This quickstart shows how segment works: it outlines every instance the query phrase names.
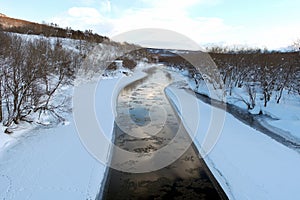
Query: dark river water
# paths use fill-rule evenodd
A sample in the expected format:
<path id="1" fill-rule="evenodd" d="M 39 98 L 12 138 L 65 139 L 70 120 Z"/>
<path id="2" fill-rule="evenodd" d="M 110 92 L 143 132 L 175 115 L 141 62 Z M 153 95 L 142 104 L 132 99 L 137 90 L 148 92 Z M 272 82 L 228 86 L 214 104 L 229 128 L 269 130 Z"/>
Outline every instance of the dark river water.
<path id="1" fill-rule="evenodd" d="M 175 137 L 179 133 L 185 138 L 189 138 L 188 134 L 184 128 L 180 127 L 180 120 L 170 104 L 164 92 L 165 87 L 174 81 L 169 73 L 159 67 L 146 71 L 149 75 L 145 78 L 129 85 L 122 90 L 118 96 L 117 109 L 117 118 L 115 123 L 114 136 L 115 137 L 114 144 L 120 148 L 126 151 L 139 154 L 146 162 L 150 161 L 147 165 L 151 169 L 152 164 L 159 149 L 166 147 Z M 132 169 L 137 169 L 136 172 L 127 172 L 123 170 L 110 168 L 107 173 L 106 182 L 103 187 L 103 195 L 100 199 L 146 199 L 224 199 L 228 199 L 214 178 L 201 158 L 199 158 L 199 154 L 192 141 L 188 148 L 182 150 L 182 154 L 177 157 L 176 151 L 167 151 L 167 157 L 175 157 L 174 161 L 157 170 L 153 164 L 154 170 L 141 173 L 134 164 L 139 162 L 130 160 Z M 118 155 L 118 151 L 112 150 L 111 163 L 121 166 L 123 161 L 119 160 L 125 160 L 123 155 Z M 161 163 L 169 159 L 161 159 Z"/>

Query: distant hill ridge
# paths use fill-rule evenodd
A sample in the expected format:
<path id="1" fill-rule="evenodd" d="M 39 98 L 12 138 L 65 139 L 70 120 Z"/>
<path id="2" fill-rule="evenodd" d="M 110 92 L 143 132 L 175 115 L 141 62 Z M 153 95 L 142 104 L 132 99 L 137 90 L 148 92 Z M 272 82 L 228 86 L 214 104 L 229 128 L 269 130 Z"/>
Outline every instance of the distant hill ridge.
<path id="1" fill-rule="evenodd" d="M 0 31 L 4 31 L 24 34 L 39 35 L 43 35 L 47 37 L 55 37 L 68 38 L 81 40 L 85 40 L 93 42 L 101 43 L 105 40 L 109 40 L 109 38 L 104 36 L 101 36 L 92 32 L 91 30 L 82 31 L 78 30 L 74 30 L 70 28 L 61 28 L 57 26 L 52 26 L 45 24 L 41 24 L 28 21 L 20 19 L 11 18 L 1 13 L 0 14 Z"/>

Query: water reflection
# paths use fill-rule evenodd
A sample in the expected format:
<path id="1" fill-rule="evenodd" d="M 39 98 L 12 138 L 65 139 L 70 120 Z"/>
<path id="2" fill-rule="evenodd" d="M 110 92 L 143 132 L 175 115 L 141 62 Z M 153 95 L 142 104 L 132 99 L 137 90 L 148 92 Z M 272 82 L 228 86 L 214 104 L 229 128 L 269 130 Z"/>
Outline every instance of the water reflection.
<path id="1" fill-rule="evenodd" d="M 158 150 L 169 144 L 179 131 L 182 140 L 190 140 L 189 136 L 185 129 L 180 126 L 180 120 L 169 103 L 164 92 L 165 87 L 174 81 L 171 74 L 168 72 L 164 71 L 162 67 L 148 69 L 149 76 L 139 81 L 134 82 L 122 90 L 118 96 L 116 125 L 114 130 L 115 138 L 114 144 L 127 151 L 138 153 L 142 157 L 150 162 Z M 166 167 L 159 170 L 147 173 L 129 173 L 120 171 L 110 168 L 104 192 L 104 199 L 208 199 L 220 199 L 219 194 L 208 176 L 202 161 L 199 158 L 198 153 L 192 145 L 173 163 Z M 118 155 L 113 151 L 112 159 L 112 163 L 118 162 Z M 125 164 L 134 167 L 137 161 L 133 160 L 128 160 Z M 181 143 L 175 140 L 178 149 L 182 148 Z M 167 152 L 169 157 L 175 156 L 173 152 Z"/>

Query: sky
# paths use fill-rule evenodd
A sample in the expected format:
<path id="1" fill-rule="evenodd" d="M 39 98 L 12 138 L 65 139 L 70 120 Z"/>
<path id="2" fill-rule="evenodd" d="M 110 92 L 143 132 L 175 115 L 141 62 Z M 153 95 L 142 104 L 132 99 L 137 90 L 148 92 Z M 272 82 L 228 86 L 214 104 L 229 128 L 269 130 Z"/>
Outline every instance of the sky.
<path id="1" fill-rule="evenodd" d="M 161 28 L 177 32 L 189 38 L 202 46 L 215 44 L 220 45 L 243 45 L 253 47 L 276 49 L 289 46 L 295 41 L 300 38 L 300 0 L 253 0 L 249 1 L 233 0 L 42 0 L 0 0 L 0 12 L 10 17 L 23 19 L 40 23 L 44 21 L 56 23 L 61 27 L 71 27 L 75 29 L 85 30 L 90 29 L 97 33 L 110 37 L 129 31 L 144 28 Z"/>

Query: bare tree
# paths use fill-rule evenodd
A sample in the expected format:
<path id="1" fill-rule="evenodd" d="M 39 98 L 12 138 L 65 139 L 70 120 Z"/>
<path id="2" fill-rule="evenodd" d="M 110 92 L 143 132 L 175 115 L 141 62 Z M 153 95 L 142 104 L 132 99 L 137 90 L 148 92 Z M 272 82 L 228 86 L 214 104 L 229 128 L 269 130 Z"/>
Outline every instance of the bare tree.
<path id="1" fill-rule="evenodd" d="M 58 105 L 53 105 L 52 98 L 62 84 L 70 84 L 73 80 L 77 65 L 77 60 L 78 54 L 74 55 L 70 50 L 64 49 L 59 41 L 54 45 L 51 44 L 49 40 L 42 39 L 36 40 L 25 40 L 18 36 L 0 33 L 0 38 L 7 37 L 7 40 L 4 40 L 3 45 L 0 45 L 0 65 L 1 69 L 0 74 L 0 121 L 4 119 L 4 125 L 9 126 L 13 124 L 17 124 L 21 121 L 27 121 L 32 122 L 26 117 L 31 114 L 38 111 L 47 110 L 51 112 L 55 117 L 62 119 L 56 112 L 56 109 L 60 109 L 63 105 L 57 102 Z"/>

